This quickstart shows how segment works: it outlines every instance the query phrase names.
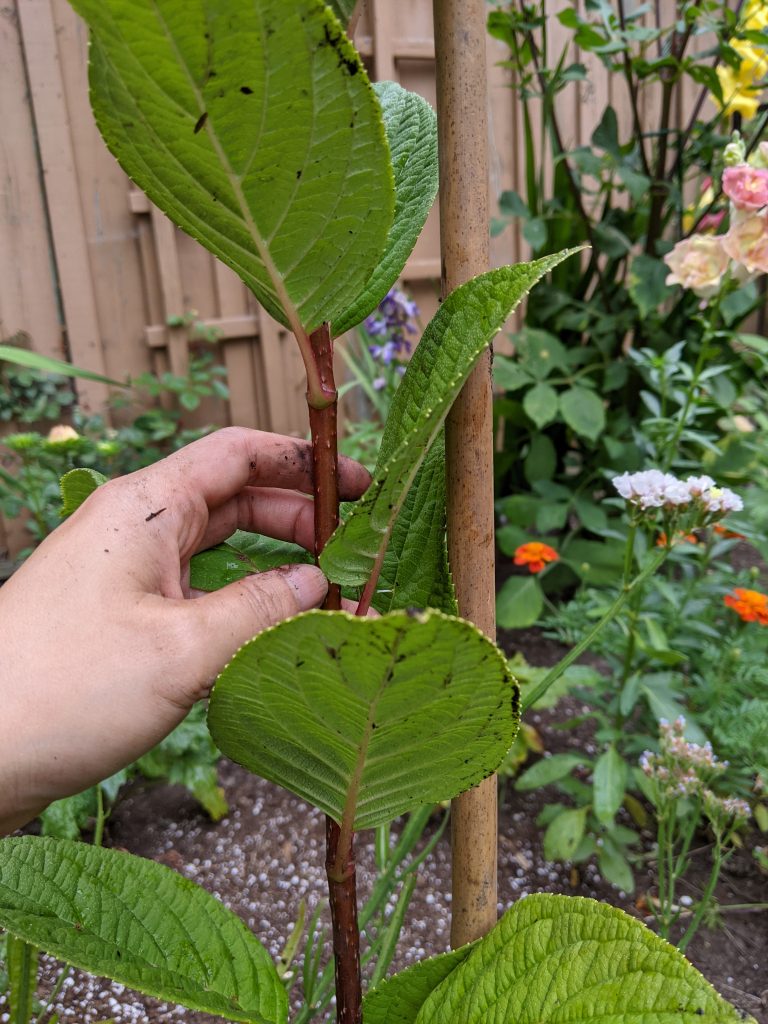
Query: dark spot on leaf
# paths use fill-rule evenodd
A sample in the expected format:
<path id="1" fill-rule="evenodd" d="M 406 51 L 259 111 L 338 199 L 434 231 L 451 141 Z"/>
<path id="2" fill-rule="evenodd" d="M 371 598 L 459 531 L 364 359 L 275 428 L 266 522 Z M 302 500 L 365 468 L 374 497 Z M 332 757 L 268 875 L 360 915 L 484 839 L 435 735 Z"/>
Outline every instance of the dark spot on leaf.
<path id="1" fill-rule="evenodd" d="M 338 660 L 338 649 L 330 647 L 326 649 L 328 654 L 333 660 Z"/>
<path id="2" fill-rule="evenodd" d="M 372 727 L 372 730 L 374 730 L 377 728 L 377 724 L 374 722 L 371 727 Z"/>
<path id="3" fill-rule="evenodd" d="M 249 87 L 245 85 L 240 87 L 240 92 L 245 95 L 253 95 L 253 90 Z"/>
<path id="4" fill-rule="evenodd" d="M 301 659 L 303 660 L 298 660 L 296 663 L 296 668 L 300 668 L 305 664 L 305 660 Z"/>
<path id="5" fill-rule="evenodd" d="M 196 123 L 193 130 L 193 134 L 197 134 L 204 126 L 208 116 L 207 111 L 206 111 L 201 114 Z"/>
<path id="6" fill-rule="evenodd" d="M 299 168 L 296 172 L 296 179 L 299 180 L 301 179 L 303 171 Z"/>

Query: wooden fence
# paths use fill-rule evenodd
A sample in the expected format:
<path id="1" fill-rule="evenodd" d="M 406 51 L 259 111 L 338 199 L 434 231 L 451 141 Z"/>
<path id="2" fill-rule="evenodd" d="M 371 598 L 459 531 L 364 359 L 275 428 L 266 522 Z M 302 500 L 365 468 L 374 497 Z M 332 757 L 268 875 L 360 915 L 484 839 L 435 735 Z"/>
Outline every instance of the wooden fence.
<path id="1" fill-rule="evenodd" d="M 236 276 L 170 223 L 125 176 L 103 144 L 90 111 L 87 84 L 87 31 L 66 0 L 0 0 L 0 339 L 22 330 L 35 351 L 72 360 L 76 364 L 121 380 L 147 370 L 185 372 L 195 321 L 218 332 L 220 359 L 229 372 L 230 402 L 209 401 L 200 412 L 206 422 L 235 423 L 284 432 L 306 432 L 302 369 L 293 339 L 260 309 Z M 355 40 L 375 80 L 392 79 L 434 101 L 434 49 L 431 0 L 365 0 Z M 501 43 L 488 39 L 492 198 L 508 188 L 523 188 L 520 111 L 514 106 L 507 70 L 497 64 L 508 56 Z M 567 147 L 591 136 L 607 97 L 612 100 L 622 125 L 629 129 L 629 109 L 622 87 L 587 55 L 592 75 L 589 87 L 559 97 Z M 437 306 L 440 262 L 437 213 L 434 209 L 402 277 L 427 319 Z M 527 256 L 518 231 L 510 229 L 492 242 L 492 259 L 497 266 Z M 77 382 L 79 401 L 88 410 L 103 410 L 107 391 L 99 383 Z M 552 17 L 549 34 L 553 52 L 566 41 L 566 30 Z M 4 536 L 0 521 L 0 551 L 15 543 Z"/>

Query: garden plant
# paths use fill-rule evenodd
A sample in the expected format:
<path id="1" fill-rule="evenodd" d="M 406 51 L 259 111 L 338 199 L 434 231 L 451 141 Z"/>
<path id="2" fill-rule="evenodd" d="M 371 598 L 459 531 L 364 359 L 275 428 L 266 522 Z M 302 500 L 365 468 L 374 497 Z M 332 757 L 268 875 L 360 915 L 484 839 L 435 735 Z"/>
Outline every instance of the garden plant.
<path id="1" fill-rule="evenodd" d="M 332 583 L 325 610 L 303 614 L 259 635 L 239 650 L 214 684 L 207 716 L 213 739 L 228 756 L 322 809 L 327 816 L 327 871 L 335 964 L 337 1020 L 343 1024 L 578 1020 L 727 1022 L 742 1019 L 675 949 L 624 913 L 591 900 L 535 894 L 513 906 L 487 936 L 380 982 L 363 996 L 355 875 L 355 833 L 450 798 L 493 773 L 514 741 L 519 719 L 519 690 L 503 655 L 477 628 L 457 617 L 446 556 L 442 425 L 449 407 L 479 357 L 528 290 L 570 255 L 566 252 L 480 275 L 447 296 L 425 331 L 392 401 L 371 486 L 361 500 L 340 512 L 336 477 L 337 441 L 333 339 L 371 314 L 398 277 L 438 188 L 434 115 L 424 101 L 389 82 L 372 87 L 344 29 L 352 4 L 273 0 L 76 0 L 74 6 L 90 25 L 92 101 L 103 137 L 129 174 L 173 220 L 239 273 L 265 308 L 293 332 L 304 362 L 313 449 L 316 557 Z M 12 936 L 14 965 L 37 946 L 87 970 L 227 1019 L 275 1024 L 289 1020 L 288 982 L 247 927 L 206 892 L 163 866 L 102 847 L 38 837 L 20 837 L 0 842 L 0 923 Z M 239 537 L 204 556 L 205 584 L 211 589 L 257 567 L 238 555 Z M 688 486 L 685 512 L 697 525 L 718 516 L 712 488 Z M 100 482 L 87 468 L 64 480 L 65 501 L 71 509 Z M 358 600 L 357 616 L 340 611 L 341 591 Z M 319 1009 L 313 1003 L 298 1012 L 305 1021 Z M 658 557 L 653 553 L 638 575 L 647 576 Z M 625 579 L 624 601 L 638 583 Z"/>

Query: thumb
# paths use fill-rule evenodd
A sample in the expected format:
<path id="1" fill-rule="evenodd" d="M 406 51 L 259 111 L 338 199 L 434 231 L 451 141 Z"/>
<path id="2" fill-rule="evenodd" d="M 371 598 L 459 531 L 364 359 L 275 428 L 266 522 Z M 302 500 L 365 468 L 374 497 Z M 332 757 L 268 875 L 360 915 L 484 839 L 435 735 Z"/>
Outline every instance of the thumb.
<path id="1" fill-rule="evenodd" d="M 202 690 L 186 697 L 194 701 L 206 695 L 212 681 L 239 648 L 261 631 L 303 611 L 319 607 L 326 596 L 328 582 L 319 567 L 308 564 L 296 564 L 254 575 L 198 598 L 183 602 L 181 613 L 184 619 L 183 632 L 187 636 L 186 660 Z M 192 673 L 187 678 L 189 683 Z"/>

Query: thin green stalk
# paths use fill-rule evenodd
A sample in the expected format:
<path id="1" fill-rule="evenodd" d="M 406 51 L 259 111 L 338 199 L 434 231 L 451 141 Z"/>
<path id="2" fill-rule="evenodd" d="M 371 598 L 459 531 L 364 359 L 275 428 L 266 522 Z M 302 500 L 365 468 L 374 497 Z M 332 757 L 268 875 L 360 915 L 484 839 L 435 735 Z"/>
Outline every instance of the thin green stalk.
<path id="1" fill-rule="evenodd" d="M 99 848 L 102 844 L 104 828 L 106 819 L 106 813 L 102 789 L 100 785 L 96 786 L 97 811 L 93 839 L 93 845 Z"/>
<path id="2" fill-rule="evenodd" d="M 395 908 L 387 924 L 376 965 L 371 978 L 371 987 L 375 987 L 384 977 L 392 961 L 403 925 L 406 912 L 410 903 L 417 880 L 416 874 L 411 874 L 405 881 Z"/>
<path id="3" fill-rule="evenodd" d="M 598 622 L 566 656 L 549 671 L 534 690 L 524 698 L 522 707 L 523 713 L 537 702 L 560 677 L 566 669 L 584 653 L 602 631 L 616 616 L 627 600 L 660 566 L 666 557 L 668 551 L 664 548 L 632 582 L 624 585 L 609 609 Z"/>
<path id="4" fill-rule="evenodd" d="M 37 1024 L 43 1024 L 46 1018 L 52 1013 L 55 1002 L 61 992 L 66 979 L 70 976 L 72 968 L 68 966 L 64 966 L 61 970 L 50 994 L 47 999 L 46 1003 L 38 1015 L 37 1020 Z M 52 1020 L 49 1020 L 48 1024 L 52 1024 Z"/>
<path id="5" fill-rule="evenodd" d="M 713 866 L 707 883 L 692 919 L 677 946 L 680 951 L 684 952 L 697 930 L 712 898 L 724 861 L 719 837 L 717 837 L 713 854 Z"/>

